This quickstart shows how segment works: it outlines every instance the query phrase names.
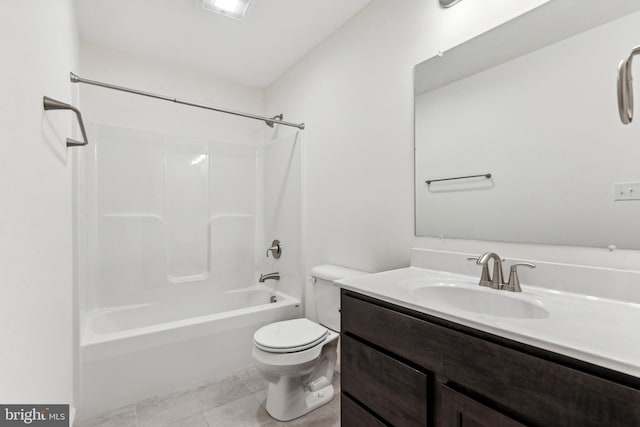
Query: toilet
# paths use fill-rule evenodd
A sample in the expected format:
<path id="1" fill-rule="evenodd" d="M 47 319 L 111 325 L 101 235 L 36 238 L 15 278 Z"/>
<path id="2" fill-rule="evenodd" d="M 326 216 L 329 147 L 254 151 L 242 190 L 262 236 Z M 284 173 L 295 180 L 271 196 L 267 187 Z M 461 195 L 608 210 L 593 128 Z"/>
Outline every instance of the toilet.
<path id="1" fill-rule="evenodd" d="M 368 273 L 333 265 L 321 265 L 311 269 L 313 284 L 313 298 L 319 323 L 304 318 L 275 322 L 262 327 L 254 333 L 252 355 L 257 368 L 269 383 L 266 405 L 267 412 L 274 418 L 280 421 L 288 421 L 299 417 L 331 401 L 335 393 L 332 381 L 337 360 L 337 352 L 340 324 L 340 289 L 333 281 Z"/>

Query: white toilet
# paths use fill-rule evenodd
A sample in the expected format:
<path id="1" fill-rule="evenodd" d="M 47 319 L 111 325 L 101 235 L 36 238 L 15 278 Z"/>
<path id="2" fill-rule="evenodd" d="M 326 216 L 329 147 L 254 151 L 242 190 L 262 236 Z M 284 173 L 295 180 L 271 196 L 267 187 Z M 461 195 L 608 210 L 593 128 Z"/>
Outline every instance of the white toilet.
<path id="1" fill-rule="evenodd" d="M 276 322 L 258 329 L 254 334 L 254 345 L 252 353 L 258 370 L 264 375 L 269 384 L 266 406 L 267 412 L 274 418 L 281 421 L 288 421 L 301 416 L 331 401 L 334 396 L 332 381 L 337 359 L 337 350 L 340 326 L 340 288 L 333 283 L 336 280 L 368 273 L 332 265 L 322 265 L 312 268 L 311 273 L 313 280 L 313 297 L 319 324 L 305 318 Z"/>

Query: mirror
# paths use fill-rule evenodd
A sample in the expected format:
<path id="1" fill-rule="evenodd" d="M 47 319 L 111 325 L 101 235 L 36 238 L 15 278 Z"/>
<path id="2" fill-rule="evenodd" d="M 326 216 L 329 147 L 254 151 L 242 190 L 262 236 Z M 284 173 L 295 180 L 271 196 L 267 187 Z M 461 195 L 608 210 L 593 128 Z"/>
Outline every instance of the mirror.
<path id="1" fill-rule="evenodd" d="M 593 1 L 553 0 L 521 16 L 416 66 L 414 71 L 415 119 L 415 235 L 513 242 L 640 249 L 640 122 L 623 127 L 618 116 L 616 93 L 617 66 L 640 41 L 640 2 L 635 0 Z M 447 179 L 480 175 L 464 179 Z"/>

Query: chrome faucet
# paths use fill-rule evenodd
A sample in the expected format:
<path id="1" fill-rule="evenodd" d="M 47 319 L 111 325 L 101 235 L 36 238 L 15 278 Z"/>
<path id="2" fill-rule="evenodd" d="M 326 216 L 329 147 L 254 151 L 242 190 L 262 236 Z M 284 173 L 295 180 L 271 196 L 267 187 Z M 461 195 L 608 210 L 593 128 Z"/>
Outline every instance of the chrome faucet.
<path id="1" fill-rule="evenodd" d="M 486 277 L 481 278 L 479 285 L 490 287 L 494 289 L 501 289 L 504 283 L 502 268 L 502 259 L 495 252 L 486 252 L 477 259 L 476 263 L 483 266 L 483 273 L 486 273 Z M 490 259 L 493 259 L 493 273 L 490 277 L 488 274 L 488 263 Z"/>
<path id="2" fill-rule="evenodd" d="M 480 280 L 478 285 L 489 287 L 495 289 L 506 290 L 512 292 L 522 292 L 517 271 L 517 266 L 523 266 L 531 268 L 536 268 L 535 264 L 527 263 L 518 263 L 511 265 L 508 282 L 505 282 L 503 278 L 502 263 L 503 259 L 495 253 L 491 252 L 487 252 L 478 257 L 467 258 L 468 260 L 472 260 L 483 267 Z M 493 274 L 489 276 L 488 263 L 493 258 Z"/>
<path id="3" fill-rule="evenodd" d="M 279 272 L 272 272 L 274 273 L 262 274 L 260 276 L 259 281 L 260 283 L 264 283 L 267 280 L 280 280 L 280 276 Z"/>

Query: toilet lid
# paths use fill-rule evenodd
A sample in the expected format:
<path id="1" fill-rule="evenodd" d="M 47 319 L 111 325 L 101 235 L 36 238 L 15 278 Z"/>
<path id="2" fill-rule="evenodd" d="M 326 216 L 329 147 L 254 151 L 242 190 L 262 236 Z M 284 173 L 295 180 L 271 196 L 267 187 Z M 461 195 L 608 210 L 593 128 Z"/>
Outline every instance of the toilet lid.
<path id="1" fill-rule="evenodd" d="M 328 333 L 328 329 L 305 318 L 274 322 L 261 328 L 254 333 L 254 343 L 258 348 L 268 352 L 285 353 L 305 350 L 318 344 L 324 340 Z"/>

